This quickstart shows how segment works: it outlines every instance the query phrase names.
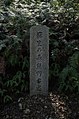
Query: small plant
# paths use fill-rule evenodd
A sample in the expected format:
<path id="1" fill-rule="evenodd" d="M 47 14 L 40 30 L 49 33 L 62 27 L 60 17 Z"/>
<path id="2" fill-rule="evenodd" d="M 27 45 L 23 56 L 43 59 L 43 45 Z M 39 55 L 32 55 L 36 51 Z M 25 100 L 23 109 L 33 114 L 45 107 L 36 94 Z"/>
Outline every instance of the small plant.
<path id="1" fill-rule="evenodd" d="M 63 91 L 61 90 L 67 91 L 68 91 L 68 90 L 72 92 L 75 91 L 79 93 L 79 74 L 78 70 L 79 64 L 79 52 L 75 52 L 69 59 L 69 62 L 68 66 L 67 66 L 61 71 L 60 76 L 59 86 L 60 84 L 59 89 L 60 90 Z"/>
<path id="2" fill-rule="evenodd" d="M 12 101 L 12 99 L 9 95 L 5 95 L 3 101 L 4 99 L 4 103 L 8 103 L 8 102 Z"/>

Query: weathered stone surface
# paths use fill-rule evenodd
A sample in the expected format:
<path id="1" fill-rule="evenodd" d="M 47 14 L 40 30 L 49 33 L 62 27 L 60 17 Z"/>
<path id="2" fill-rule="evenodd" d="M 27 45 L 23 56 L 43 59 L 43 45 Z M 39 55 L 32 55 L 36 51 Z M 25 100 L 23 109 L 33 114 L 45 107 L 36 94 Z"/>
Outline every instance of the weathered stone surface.
<path id="1" fill-rule="evenodd" d="M 49 31 L 47 27 L 46 26 L 39 25 L 31 27 L 30 32 L 30 95 L 42 94 L 47 95 L 48 93 L 48 82 L 49 66 L 49 34 L 48 30 Z"/>

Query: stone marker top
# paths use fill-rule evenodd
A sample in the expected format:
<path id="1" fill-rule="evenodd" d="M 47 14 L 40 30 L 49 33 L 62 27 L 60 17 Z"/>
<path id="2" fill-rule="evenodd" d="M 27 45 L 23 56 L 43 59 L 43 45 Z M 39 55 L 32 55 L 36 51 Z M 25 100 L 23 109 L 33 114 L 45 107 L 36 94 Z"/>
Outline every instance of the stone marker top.
<path id="1" fill-rule="evenodd" d="M 41 30 L 46 29 L 50 29 L 45 25 L 43 25 L 39 24 L 41 25 L 32 26 L 30 29 L 30 31 L 34 29 L 35 31 L 35 29 L 39 30 L 41 28 L 43 29 Z"/>
<path id="2" fill-rule="evenodd" d="M 37 26 L 32 26 L 30 29 L 30 34 L 31 32 L 30 36 L 30 38 L 32 34 L 32 38 L 33 36 L 35 40 L 37 37 L 37 32 L 40 32 L 39 36 L 40 35 L 39 37 L 44 39 L 45 40 L 44 38 L 47 37 L 45 38 L 49 39 L 49 31 L 48 33 L 49 29 L 47 26 L 43 25 L 35 25 Z M 41 30 L 44 36 L 45 35 L 46 36 L 41 37 Z"/>

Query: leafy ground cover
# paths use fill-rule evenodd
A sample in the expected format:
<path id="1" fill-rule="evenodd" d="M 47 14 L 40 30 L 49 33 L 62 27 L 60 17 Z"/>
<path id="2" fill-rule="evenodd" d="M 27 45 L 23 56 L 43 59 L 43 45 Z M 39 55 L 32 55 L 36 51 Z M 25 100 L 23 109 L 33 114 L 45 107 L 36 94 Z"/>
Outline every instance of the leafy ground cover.
<path id="1" fill-rule="evenodd" d="M 26 95 L 24 94 L 19 97 L 20 98 L 15 98 L 13 102 L 8 104 L 1 108 L 0 109 L 0 118 L 3 119 L 79 119 L 79 98 L 78 96 L 73 94 L 68 96 L 68 95 L 61 94 L 55 91 L 50 93 L 49 94 L 47 97 L 42 95 L 34 96 L 30 97 L 27 93 Z"/>

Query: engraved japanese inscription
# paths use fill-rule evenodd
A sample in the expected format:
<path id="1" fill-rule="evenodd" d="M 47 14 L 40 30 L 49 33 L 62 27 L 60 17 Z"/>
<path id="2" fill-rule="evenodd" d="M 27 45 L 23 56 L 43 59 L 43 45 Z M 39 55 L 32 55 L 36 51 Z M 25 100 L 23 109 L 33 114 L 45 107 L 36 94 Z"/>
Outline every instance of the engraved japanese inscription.
<path id="1" fill-rule="evenodd" d="M 35 26 L 31 27 L 30 32 L 30 95 L 41 94 L 47 95 L 48 93 L 48 77 L 49 71 L 48 73 L 49 69 L 49 35 L 48 28 L 46 26 L 38 25 L 39 26 Z"/>

